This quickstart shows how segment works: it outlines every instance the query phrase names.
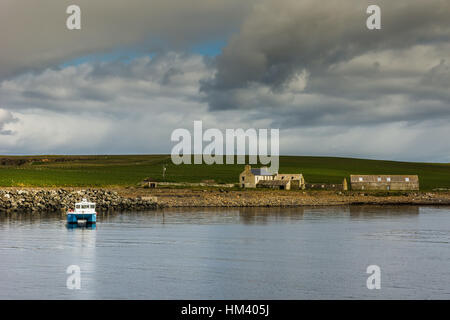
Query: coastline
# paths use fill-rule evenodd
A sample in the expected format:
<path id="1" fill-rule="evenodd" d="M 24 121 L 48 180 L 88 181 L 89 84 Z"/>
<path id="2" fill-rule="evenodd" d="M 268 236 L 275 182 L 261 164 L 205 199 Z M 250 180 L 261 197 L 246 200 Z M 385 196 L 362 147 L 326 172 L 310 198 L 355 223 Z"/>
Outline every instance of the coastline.
<path id="1" fill-rule="evenodd" d="M 450 205 L 450 191 L 430 192 L 401 192 L 388 194 L 351 191 L 342 192 L 330 191 L 316 191 L 294 190 L 288 191 L 274 190 L 236 189 L 229 190 L 217 188 L 162 188 L 150 189 L 134 187 L 86 188 L 33 188 L 5 187 L 0 189 L 0 213 L 11 212 L 26 212 L 35 213 L 53 211 L 66 211 L 77 201 L 85 198 L 97 203 L 98 212 L 114 211 L 149 210 L 160 208 L 204 207 L 285 207 L 320 206 L 364 205 Z"/>
<path id="2" fill-rule="evenodd" d="M 196 190 L 188 189 L 155 189 L 150 193 L 157 198 L 158 206 L 163 207 L 287 207 L 320 206 L 363 205 L 450 205 L 450 192 L 428 192 L 392 193 L 388 195 L 382 195 L 374 193 L 367 193 L 352 191 L 343 192 L 329 191 L 306 191 L 300 190 L 296 191 L 266 190 L 251 190 L 247 189 L 239 190 L 223 190 L 211 189 Z M 135 193 L 138 197 L 141 190 Z"/>

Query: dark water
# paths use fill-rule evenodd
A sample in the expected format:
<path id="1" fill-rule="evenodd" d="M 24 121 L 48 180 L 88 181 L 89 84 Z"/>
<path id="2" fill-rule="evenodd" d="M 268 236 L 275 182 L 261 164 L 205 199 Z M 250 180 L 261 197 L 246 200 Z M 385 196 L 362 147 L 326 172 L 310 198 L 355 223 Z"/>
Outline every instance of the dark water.
<path id="1" fill-rule="evenodd" d="M 331 207 L 330 208 L 191 210 L 169 210 L 152 212 L 99 215 L 96 229 L 66 229 L 64 215 L 42 215 L 35 217 L 23 214 L 1 216 L 0 221 L 0 299 L 7 299 L 206 299 L 381 299 L 450 299 L 450 207 Z M 66 267 L 77 264 L 81 269 L 81 290 L 69 290 L 66 286 Z M 368 264 L 381 267 L 381 290 L 369 290 L 366 286 Z"/>

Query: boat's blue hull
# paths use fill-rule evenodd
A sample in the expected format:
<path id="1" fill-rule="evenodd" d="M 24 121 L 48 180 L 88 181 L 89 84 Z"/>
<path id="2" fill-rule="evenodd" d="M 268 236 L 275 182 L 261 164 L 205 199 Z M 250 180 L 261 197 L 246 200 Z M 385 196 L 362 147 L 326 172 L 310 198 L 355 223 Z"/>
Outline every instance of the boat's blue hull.
<path id="1" fill-rule="evenodd" d="M 67 216 L 67 223 L 72 224 L 78 224 L 78 221 L 81 220 L 85 220 L 87 224 L 88 223 L 95 224 L 96 222 L 96 214 L 84 214 L 72 213 L 68 213 Z"/>

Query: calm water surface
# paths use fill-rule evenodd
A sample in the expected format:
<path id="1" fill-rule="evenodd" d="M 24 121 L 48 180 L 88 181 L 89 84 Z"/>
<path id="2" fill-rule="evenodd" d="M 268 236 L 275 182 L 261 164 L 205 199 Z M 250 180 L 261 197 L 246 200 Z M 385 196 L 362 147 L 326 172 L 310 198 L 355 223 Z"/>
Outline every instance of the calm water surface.
<path id="1" fill-rule="evenodd" d="M 275 209 L 271 208 L 245 209 L 187 209 L 99 215 L 96 229 L 67 229 L 63 215 L 42 214 L 34 217 L 24 214 L 6 215 L 0 216 L 0 299 L 270 299 L 450 299 L 450 207 L 380 207 L 364 206 L 355 207 Z M 381 290 L 367 290 L 366 267 L 373 264 L 381 267 Z M 66 285 L 68 265 L 78 265 L 81 269 L 81 290 L 68 290 Z"/>

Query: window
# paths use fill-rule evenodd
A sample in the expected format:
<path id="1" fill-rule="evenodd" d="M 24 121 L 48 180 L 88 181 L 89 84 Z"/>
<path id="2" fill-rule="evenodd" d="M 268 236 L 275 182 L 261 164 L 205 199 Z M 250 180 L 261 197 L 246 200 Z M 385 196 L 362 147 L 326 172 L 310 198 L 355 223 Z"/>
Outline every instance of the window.
<path id="1" fill-rule="evenodd" d="M 76 209 L 80 209 L 80 205 L 76 205 Z"/>
<path id="2" fill-rule="evenodd" d="M 245 181 L 245 177 L 243 175 L 242 180 L 243 181 Z"/>
<path id="3" fill-rule="evenodd" d="M 95 207 L 94 203 L 93 205 L 92 203 L 90 206 L 91 209 L 94 209 Z"/>
<path id="4" fill-rule="evenodd" d="M 88 209 L 89 207 L 89 205 L 82 205 L 81 208 L 84 209 Z"/>
<path id="5" fill-rule="evenodd" d="M 409 178 L 408 177 L 404 179 L 406 180 L 404 181 L 409 182 Z"/>
<path id="6" fill-rule="evenodd" d="M 381 180 L 381 177 L 378 177 L 377 180 L 379 182 L 381 182 L 382 178 Z"/>
<path id="7" fill-rule="evenodd" d="M 391 180 L 391 178 L 389 177 L 387 177 L 387 182 L 390 182 Z"/>
<path id="8" fill-rule="evenodd" d="M 363 178 L 361 177 L 359 177 L 359 181 L 362 182 L 363 180 Z"/>

